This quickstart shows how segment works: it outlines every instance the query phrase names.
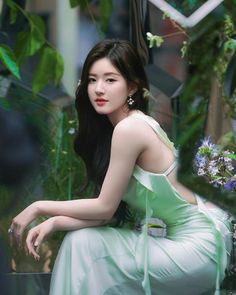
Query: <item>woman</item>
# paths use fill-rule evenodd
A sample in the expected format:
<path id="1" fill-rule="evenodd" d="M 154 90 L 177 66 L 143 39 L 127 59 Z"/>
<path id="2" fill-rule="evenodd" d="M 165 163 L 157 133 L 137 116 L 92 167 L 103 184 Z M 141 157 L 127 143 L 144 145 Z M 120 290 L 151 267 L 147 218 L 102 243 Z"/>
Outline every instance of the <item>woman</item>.
<path id="1" fill-rule="evenodd" d="M 89 53 L 84 65 L 80 84 L 76 94 L 76 107 L 79 117 L 79 129 L 75 144 L 75 150 L 83 159 L 86 165 L 88 178 L 96 184 L 96 198 L 65 201 L 36 201 L 14 218 L 10 230 L 13 239 L 20 242 L 22 234 L 28 224 L 40 215 L 53 216 L 29 231 L 26 241 L 28 251 L 35 259 L 39 259 L 39 246 L 47 235 L 56 230 L 70 230 L 63 241 L 54 266 L 50 291 L 51 295 L 71 295 L 78 294 L 82 295 L 155 294 L 211 294 L 218 290 L 227 266 L 227 257 L 230 246 L 226 242 L 226 237 L 229 233 L 227 221 L 223 222 L 225 215 L 219 208 L 210 209 L 199 197 L 179 183 L 176 178 L 176 151 L 159 124 L 152 118 L 146 115 L 148 85 L 144 70 L 139 57 L 134 48 L 128 41 L 106 40 L 96 45 Z M 130 210 L 137 211 L 145 217 L 141 233 L 134 229 L 106 226 L 112 221 L 119 225 L 126 223 L 130 216 Z M 148 221 L 149 217 L 157 217 L 163 220 L 167 227 L 166 238 L 159 238 L 148 235 Z"/>

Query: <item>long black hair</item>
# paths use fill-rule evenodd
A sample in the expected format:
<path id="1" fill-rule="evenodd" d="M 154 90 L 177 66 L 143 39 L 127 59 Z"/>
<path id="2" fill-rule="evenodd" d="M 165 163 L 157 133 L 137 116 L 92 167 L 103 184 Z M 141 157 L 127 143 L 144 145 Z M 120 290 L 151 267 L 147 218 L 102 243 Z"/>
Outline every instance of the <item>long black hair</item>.
<path id="1" fill-rule="evenodd" d="M 76 91 L 76 97 L 75 106 L 78 113 L 79 127 L 75 140 L 74 145 L 75 152 L 82 158 L 86 166 L 88 182 L 92 181 L 95 185 L 95 194 L 99 194 L 105 175 L 107 171 L 110 157 L 111 141 L 113 130 L 113 126 L 106 115 L 101 115 L 96 112 L 92 106 L 89 99 L 87 90 L 88 86 L 88 78 L 90 69 L 94 62 L 102 58 L 107 58 L 112 64 L 122 75 L 129 85 L 134 85 L 137 89 L 136 93 L 132 96 L 134 103 L 128 108 L 140 110 L 147 114 L 148 104 L 147 100 L 143 96 L 144 88 L 149 89 L 147 78 L 140 58 L 135 48 L 129 41 L 123 40 L 105 40 L 98 43 L 89 53 L 84 64 L 81 77 L 81 81 Z M 128 205 L 122 200 L 114 216 L 119 226 L 129 219 L 130 213 Z"/>

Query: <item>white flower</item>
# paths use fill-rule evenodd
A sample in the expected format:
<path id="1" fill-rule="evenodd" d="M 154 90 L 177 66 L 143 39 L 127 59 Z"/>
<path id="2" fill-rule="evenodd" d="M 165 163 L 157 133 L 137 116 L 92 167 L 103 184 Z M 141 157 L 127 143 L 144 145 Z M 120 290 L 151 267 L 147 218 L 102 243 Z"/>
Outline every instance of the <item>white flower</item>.
<path id="1" fill-rule="evenodd" d="M 75 128 L 70 128 L 68 132 L 69 134 L 73 135 L 75 132 Z"/>
<path id="2" fill-rule="evenodd" d="M 215 175 L 219 172 L 219 168 L 217 166 L 217 162 L 214 160 L 213 160 L 209 162 L 208 171 L 210 174 L 214 176 Z"/>
<path id="3" fill-rule="evenodd" d="M 153 34 L 149 32 L 146 33 L 147 39 L 147 40 L 151 40 L 153 38 Z"/>

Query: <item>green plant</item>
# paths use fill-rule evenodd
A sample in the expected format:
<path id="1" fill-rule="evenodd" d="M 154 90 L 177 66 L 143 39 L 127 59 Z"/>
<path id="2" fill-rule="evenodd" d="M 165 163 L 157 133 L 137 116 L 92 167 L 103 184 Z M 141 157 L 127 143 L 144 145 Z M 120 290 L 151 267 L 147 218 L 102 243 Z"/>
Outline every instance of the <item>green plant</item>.
<path id="1" fill-rule="evenodd" d="M 15 76 L 20 79 L 20 68 L 25 61 L 25 59 L 36 54 L 38 55 L 39 59 L 38 64 L 34 71 L 32 85 L 32 89 L 33 93 L 36 93 L 43 89 L 51 80 L 57 86 L 61 80 L 63 73 L 63 59 L 59 53 L 45 37 L 46 30 L 44 22 L 41 17 L 28 12 L 19 5 L 14 0 L 6 0 L 6 4 L 10 10 L 9 25 L 14 26 L 19 15 L 27 20 L 27 26 L 23 31 L 19 31 L 17 34 L 16 40 L 14 48 L 11 48 L 3 44 L 0 45 L 0 59 L 9 71 Z M 47 70 L 50 65 L 50 71 Z"/>
<path id="2" fill-rule="evenodd" d="M 192 190 L 236 214 L 236 200 L 233 192 L 224 192 L 215 187 L 211 186 L 207 181 L 198 176 L 194 175 L 193 166 L 188 164 L 192 163 L 196 153 L 198 143 L 204 135 L 208 112 L 209 98 L 211 93 L 212 85 L 215 81 L 214 77 L 217 77 L 218 87 L 222 86 L 222 98 L 231 108 L 229 115 L 234 117 L 234 110 L 231 104 L 235 105 L 235 95 L 234 95 L 236 84 L 235 46 L 236 18 L 233 13 L 236 1 L 226 1 L 220 7 L 210 14 L 194 27 L 190 29 L 184 29 L 187 38 L 181 50 L 188 62 L 188 75 L 181 92 L 179 96 L 180 106 L 180 112 L 177 117 L 177 132 L 176 136 L 179 149 L 180 166 L 178 173 L 178 177 L 181 182 Z M 150 42 L 153 37 L 151 46 L 156 44 L 155 35 L 149 35 Z M 232 147 L 232 152 L 235 153 L 235 144 L 226 143 Z M 191 3 L 188 1 L 183 2 L 187 5 Z M 165 36 L 157 36 L 164 38 Z"/>

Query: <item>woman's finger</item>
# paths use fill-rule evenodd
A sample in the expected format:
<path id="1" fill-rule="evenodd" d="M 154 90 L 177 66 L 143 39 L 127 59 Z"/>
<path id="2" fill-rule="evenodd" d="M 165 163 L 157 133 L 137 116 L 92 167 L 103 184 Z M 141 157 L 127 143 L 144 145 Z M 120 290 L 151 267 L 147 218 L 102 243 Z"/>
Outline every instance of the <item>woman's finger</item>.
<path id="1" fill-rule="evenodd" d="M 30 230 L 26 239 L 26 244 L 28 249 L 29 255 L 33 256 L 36 260 L 39 260 L 39 256 L 34 245 L 36 239 L 39 234 L 39 231 L 34 229 L 35 230 Z"/>
<path id="2" fill-rule="evenodd" d="M 34 247 L 35 247 L 37 253 L 39 253 L 40 247 L 44 239 L 44 236 L 40 233 L 36 239 L 34 243 Z"/>

